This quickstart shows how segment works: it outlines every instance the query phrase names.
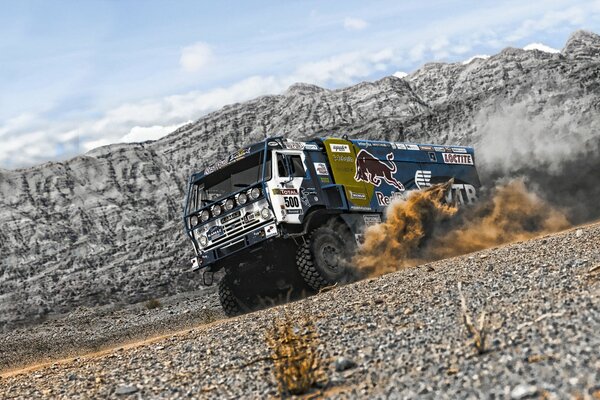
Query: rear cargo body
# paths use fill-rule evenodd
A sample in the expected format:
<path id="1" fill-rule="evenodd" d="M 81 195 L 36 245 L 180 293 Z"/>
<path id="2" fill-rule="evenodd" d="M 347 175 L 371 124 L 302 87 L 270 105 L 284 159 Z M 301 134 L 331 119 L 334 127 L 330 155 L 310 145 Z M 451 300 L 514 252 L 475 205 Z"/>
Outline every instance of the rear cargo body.
<path id="1" fill-rule="evenodd" d="M 475 166 L 473 149 L 469 147 L 426 145 L 360 140 L 326 139 L 324 142 L 328 160 L 332 170 L 334 182 L 344 186 L 349 209 L 359 211 L 374 211 L 381 212 L 396 197 L 405 197 L 407 191 L 424 189 L 434 184 L 454 179 L 452 190 L 449 194 L 447 201 L 452 203 L 455 199 L 459 204 L 470 204 L 477 200 L 477 190 L 480 184 Z"/>

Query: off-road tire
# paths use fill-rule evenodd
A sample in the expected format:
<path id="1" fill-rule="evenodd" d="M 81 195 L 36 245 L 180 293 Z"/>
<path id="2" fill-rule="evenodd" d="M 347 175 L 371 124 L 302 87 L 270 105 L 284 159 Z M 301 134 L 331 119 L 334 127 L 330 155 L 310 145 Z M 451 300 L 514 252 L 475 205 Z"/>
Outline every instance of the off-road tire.
<path id="1" fill-rule="evenodd" d="M 323 226 L 314 230 L 306 241 L 299 246 L 296 255 L 296 262 L 298 270 L 304 280 L 308 286 L 317 291 L 327 286 L 340 282 L 351 280 L 353 275 L 347 266 L 340 266 L 340 270 L 335 272 L 318 262 L 320 258 L 315 253 L 319 248 L 325 242 L 333 247 L 337 247 L 338 251 L 348 260 L 354 249 L 354 243 L 350 233 L 343 229 L 339 232 L 327 226 Z"/>
<path id="2" fill-rule="evenodd" d="M 239 301 L 232 291 L 231 284 L 226 275 L 219 281 L 218 290 L 219 299 L 222 307 L 225 313 L 228 317 L 239 315 L 243 313 L 243 311 L 239 304 Z"/>

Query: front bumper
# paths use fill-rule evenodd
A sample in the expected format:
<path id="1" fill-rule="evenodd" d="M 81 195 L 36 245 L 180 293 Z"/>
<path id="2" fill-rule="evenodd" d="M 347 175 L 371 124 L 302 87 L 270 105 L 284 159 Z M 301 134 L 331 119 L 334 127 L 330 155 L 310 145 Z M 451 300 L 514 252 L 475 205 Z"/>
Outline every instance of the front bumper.
<path id="1" fill-rule="evenodd" d="M 257 244 L 277 236 L 279 232 L 274 221 L 270 221 L 265 224 L 247 233 L 233 239 L 215 248 L 205 251 L 200 251 L 197 257 L 192 258 L 192 270 L 196 270 L 207 267 L 219 260 L 223 259 Z"/>

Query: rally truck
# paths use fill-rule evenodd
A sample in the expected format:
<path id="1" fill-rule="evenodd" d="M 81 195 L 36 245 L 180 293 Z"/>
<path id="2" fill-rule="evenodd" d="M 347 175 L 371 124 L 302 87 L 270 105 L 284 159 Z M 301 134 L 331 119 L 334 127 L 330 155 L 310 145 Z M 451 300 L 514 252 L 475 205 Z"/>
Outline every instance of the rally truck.
<path id="1" fill-rule="evenodd" d="M 225 270 L 218 287 L 220 301 L 227 315 L 234 315 L 268 305 L 276 299 L 296 293 L 306 294 L 355 277 L 350 260 L 355 249 L 360 243 L 365 227 L 382 222 L 385 208 L 395 199 L 404 197 L 411 191 L 454 180 L 445 201 L 461 204 L 476 202 L 480 185 L 476 169 L 474 152 L 471 147 L 403 143 L 342 138 L 323 138 L 301 143 L 273 136 L 261 142 L 240 149 L 190 177 L 184 214 L 185 230 L 193 245 L 192 269 L 202 271 L 205 283 L 212 284 L 212 274 L 220 270 Z"/>

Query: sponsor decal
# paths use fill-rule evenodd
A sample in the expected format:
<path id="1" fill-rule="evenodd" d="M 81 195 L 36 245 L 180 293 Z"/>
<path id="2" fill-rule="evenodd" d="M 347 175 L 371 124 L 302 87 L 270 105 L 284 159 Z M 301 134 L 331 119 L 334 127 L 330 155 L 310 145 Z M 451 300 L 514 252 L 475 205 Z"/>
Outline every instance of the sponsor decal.
<path id="1" fill-rule="evenodd" d="M 300 190 L 300 197 L 302 204 L 303 204 L 307 207 L 309 207 L 311 202 L 308 196 L 312 196 L 312 198 L 315 202 L 318 201 L 318 197 L 316 196 L 316 192 L 315 188 L 307 188 L 301 187 Z"/>
<path id="2" fill-rule="evenodd" d="M 359 147 L 364 147 L 368 148 L 370 145 L 370 143 L 366 141 L 356 141 L 356 145 L 361 146 Z"/>
<path id="3" fill-rule="evenodd" d="M 471 154 L 462 154 L 446 153 L 442 153 L 444 163 L 449 164 L 473 165 L 473 162 Z"/>
<path id="4" fill-rule="evenodd" d="M 343 155 L 339 155 L 335 154 L 331 156 L 334 162 L 337 162 L 354 163 L 354 159 L 352 156 L 348 155 L 349 156 Z"/>
<path id="5" fill-rule="evenodd" d="M 354 210 L 367 211 L 372 211 L 372 209 L 371 207 L 363 206 L 359 206 L 351 204 L 350 207 L 350 209 Z"/>
<path id="6" fill-rule="evenodd" d="M 419 146 L 414 144 L 406 144 L 406 149 L 409 150 L 420 150 Z"/>
<path id="7" fill-rule="evenodd" d="M 444 152 L 445 150 L 445 148 L 443 147 L 437 147 L 437 146 L 433 148 L 435 150 L 433 151 L 440 152 Z"/>
<path id="8" fill-rule="evenodd" d="M 437 162 L 437 158 L 435 153 L 433 152 L 428 152 L 429 160 L 432 162 Z"/>
<path id="9" fill-rule="evenodd" d="M 243 158 L 250 153 L 250 148 L 244 148 L 246 149 L 241 149 L 236 152 L 231 154 L 224 159 L 210 166 L 205 169 L 204 174 L 207 175 L 220 169 L 238 160 Z"/>
<path id="10" fill-rule="evenodd" d="M 392 192 L 389 197 L 380 192 L 376 191 L 375 194 L 377 201 L 380 206 L 387 206 L 395 199 L 404 197 L 402 193 L 400 192 Z"/>
<path id="11" fill-rule="evenodd" d="M 289 214 L 302 214 L 303 212 L 303 210 L 301 209 L 288 209 L 287 212 Z"/>
<path id="12" fill-rule="evenodd" d="M 303 150 L 305 146 L 306 145 L 302 142 L 290 141 L 286 141 L 285 143 L 284 141 L 285 148 L 293 150 Z"/>
<path id="13" fill-rule="evenodd" d="M 257 216 L 258 218 L 258 211 L 256 216 L 253 212 L 246 214 L 243 219 L 244 222 L 248 222 L 254 220 Z"/>
<path id="14" fill-rule="evenodd" d="M 367 199 L 367 195 L 364 193 L 358 192 L 354 192 L 350 190 L 349 189 L 350 198 L 352 199 L 365 200 Z"/>
<path id="15" fill-rule="evenodd" d="M 241 216 L 241 211 L 239 210 L 222 218 L 221 219 L 221 223 L 223 224 L 229 221 L 237 218 Z"/>
<path id="16" fill-rule="evenodd" d="M 206 235 L 209 241 L 213 241 L 225 235 L 224 227 L 220 226 L 213 226 L 207 231 Z"/>
<path id="17" fill-rule="evenodd" d="M 364 222 L 367 227 L 381 223 L 381 218 L 380 216 L 376 214 L 377 215 L 364 215 L 363 218 Z"/>
<path id="18" fill-rule="evenodd" d="M 453 184 L 451 188 L 446 196 L 446 202 L 450 204 L 457 203 L 460 205 L 471 204 L 475 203 L 477 200 L 477 192 L 474 186 L 469 184 Z"/>
<path id="19" fill-rule="evenodd" d="M 338 144 L 330 143 L 329 145 L 332 152 L 337 153 L 350 153 L 350 149 L 349 145 L 345 144 Z"/>
<path id="20" fill-rule="evenodd" d="M 289 189 L 285 189 L 276 188 L 272 189 L 272 193 L 275 195 L 283 196 L 298 195 L 298 190 L 293 188 Z"/>
<path id="21" fill-rule="evenodd" d="M 467 150 L 465 148 L 461 148 L 453 147 L 451 148 L 453 152 L 458 153 L 467 153 Z"/>
<path id="22" fill-rule="evenodd" d="M 327 167 L 325 163 L 315 162 L 313 164 L 317 175 L 329 175 Z"/>
<path id="23" fill-rule="evenodd" d="M 307 150 L 313 150 L 317 151 L 319 150 L 319 146 L 316 144 L 305 144 L 304 149 Z"/>
<path id="24" fill-rule="evenodd" d="M 395 143 L 396 148 L 400 150 L 406 150 L 407 148 L 405 144 L 401 143 Z"/>
<path id="25" fill-rule="evenodd" d="M 361 181 L 373 184 L 374 186 L 379 187 L 383 181 L 401 191 L 405 190 L 404 185 L 393 176 L 397 170 L 397 165 L 393 162 L 394 156 L 392 152 L 386 155 L 387 163 L 378 159 L 366 150 L 361 149 L 356 158 L 356 173 L 354 178 L 356 182 L 361 182 Z"/>
<path id="26" fill-rule="evenodd" d="M 275 224 L 272 224 L 268 225 L 264 228 L 265 236 L 267 238 L 277 235 L 277 229 Z"/>
<path id="27" fill-rule="evenodd" d="M 428 145 L 421 145 L 419 146 L 420 150 L 427 151 L 433 151 L 433 147 Z"/>
<path id="28" fill-rule="evenodd" d="M 419 190 L 431 186 L 431 182 L 432 172 L 427 170 L 417 170 L 415 173 L 415 183 Z"/>
<path id="29" fill-rule="evenodd" d="M 328 177 L 320 177 L 319 180 L 320 178 L 321 182 L 326 183 L 330 183 L 330 178 Z"/>
<path id="30" fill-rule="evenodd" d="M 273 141 L 269 141 L 267 144 L 269 145 L 267 146 L 277 146 L 279 145 L 278 142 Z"/>

